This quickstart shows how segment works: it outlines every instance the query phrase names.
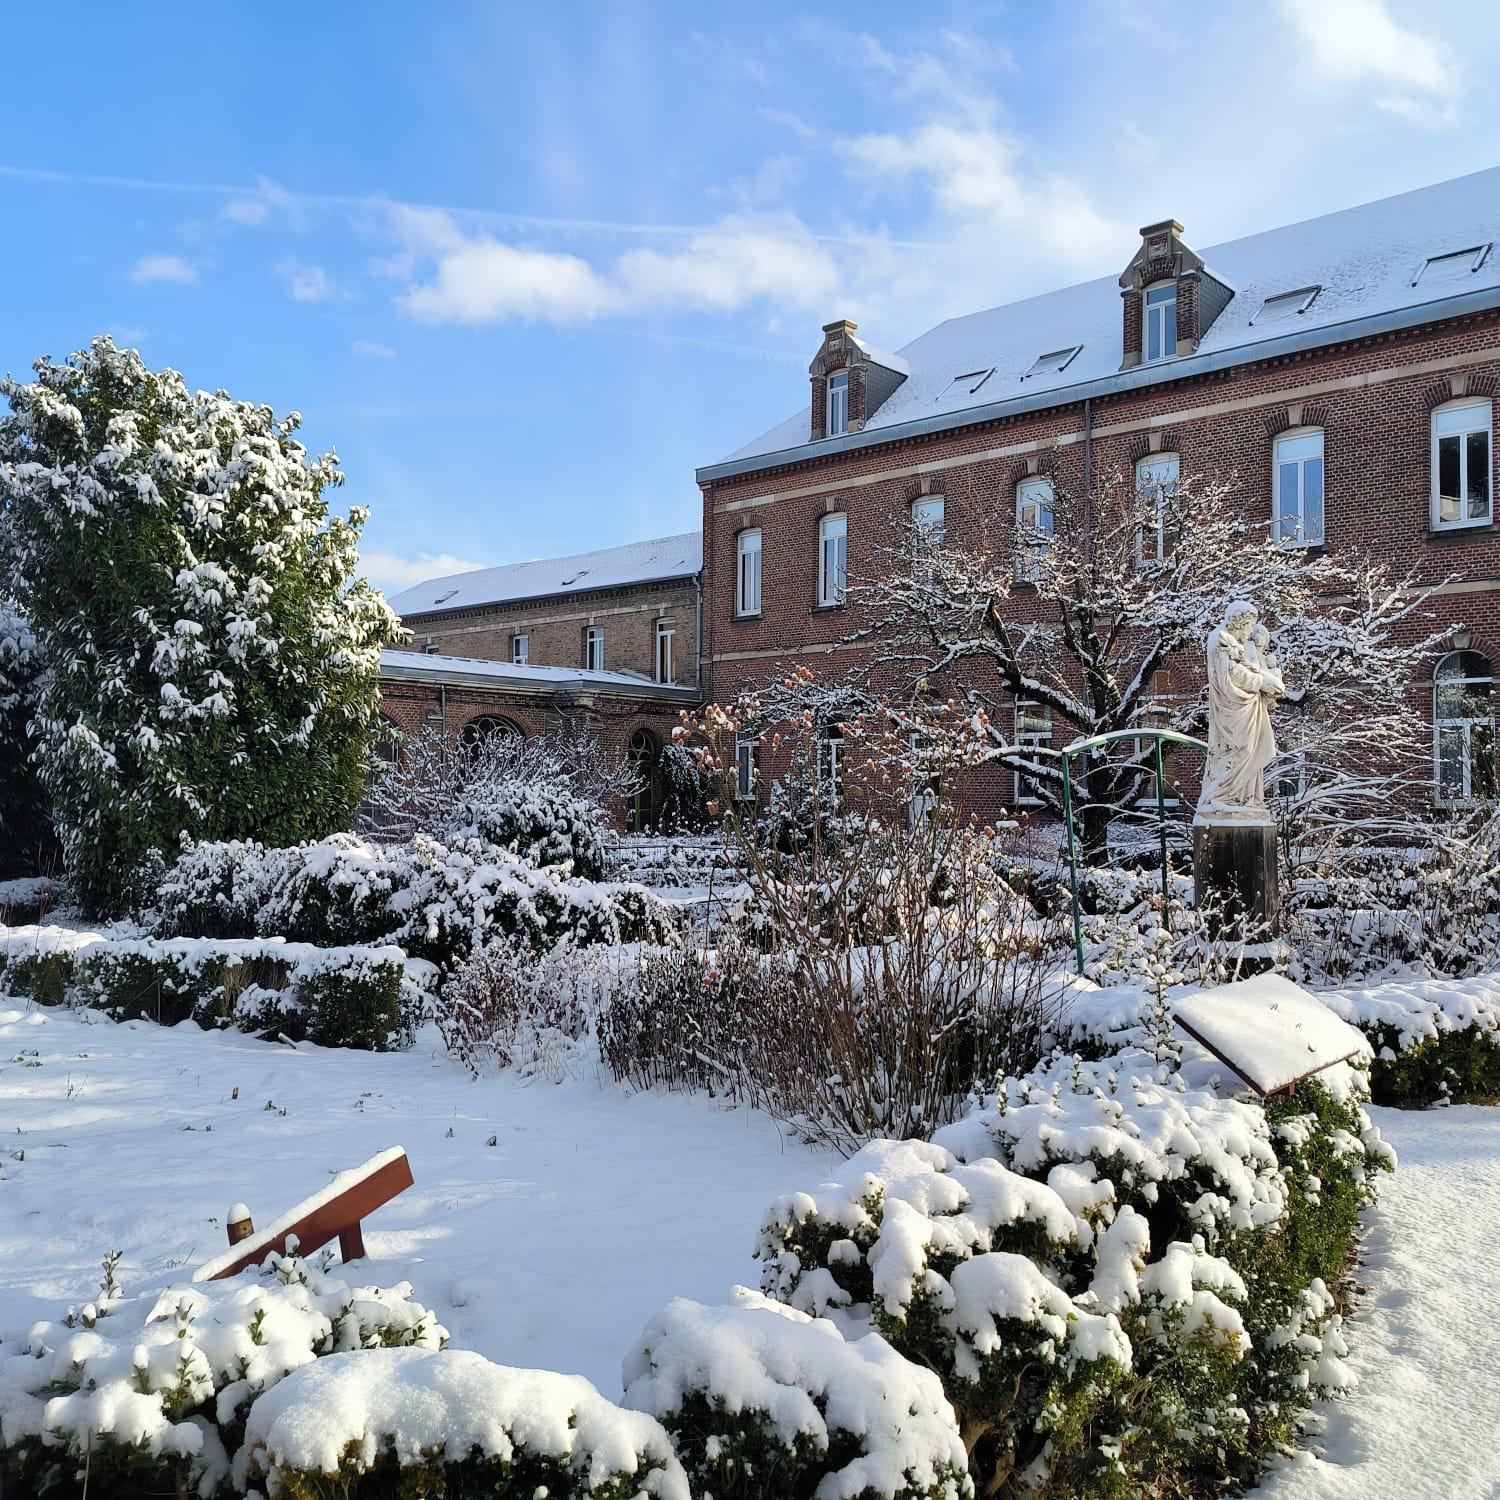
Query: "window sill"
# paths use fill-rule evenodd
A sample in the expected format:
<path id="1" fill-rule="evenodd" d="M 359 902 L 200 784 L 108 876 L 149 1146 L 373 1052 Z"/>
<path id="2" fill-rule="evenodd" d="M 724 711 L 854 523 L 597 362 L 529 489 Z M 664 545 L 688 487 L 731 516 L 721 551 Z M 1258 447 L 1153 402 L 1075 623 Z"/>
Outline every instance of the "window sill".
<path id="1" fill-rule="evenodd" d="M 751 612 L 736 613 L 731 616 L 731 622 L 744 622 L 758 620 L 763 618 L 763 611 L 755 611 Z"/>
<path id="2" fill-rule="evenodd" d="M 847 609 L 847 602 L 838 602 L 836 603 L 820 603 L 813 606 L 811 612 L 815 614 L 824 613 L 834 613 Z"/>
<path id="3" fill-rule="evenodd" d="M 1493 520 L 1437 527 L 1429 525 L 1426 534 L 1427 540 L 1441 544 L 1455 544 L 1469 538 L 1495 535 L 1500 529 Z"/>
<path id="4" fill-rule="evenodd" d="M 1311 541 L 1297 541 L 1293 540 L 1283 541 L 1277 537 L 1275 545 L 1288 552 L 1298 552 L 1311 555 L 1321 554 L 1327 551 L 1327 540 Z"/>

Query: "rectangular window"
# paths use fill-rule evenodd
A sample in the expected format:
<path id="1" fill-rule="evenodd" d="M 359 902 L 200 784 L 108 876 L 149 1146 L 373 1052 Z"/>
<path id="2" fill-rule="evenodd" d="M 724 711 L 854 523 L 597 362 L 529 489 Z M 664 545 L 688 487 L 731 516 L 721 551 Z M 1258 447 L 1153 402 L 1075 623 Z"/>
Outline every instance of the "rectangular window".
<path id="1" fill-rule="evenodd" d="M 820 607 L 840 605 L 845 601 L 847 564 L 847 520 L 844 514 L 832 514 L 823 517 L 819 525 L 819 560 L 818 603 Z"/>
<path id="2" fill-rule="evenodd" d="M 1176 329 L 1176 282 L 1147 289 L 1144 299 L 1143 357 L 1148 362 L 1174 356 L 1177 348 Z"/>
<path id="3" fill-rule="evenodd" d="M 1040 576 L 1040 562 L 1049 549 L 1054 532 L 1054 492 L 1051 482 L 1044 478 L 1034 478 L 1021 481 L 1017 488 L 1016 511 L 1018 534 L 1018 546 L 1016 562 L 1016 576 L 1019 581 L 1036 583 Z"/>
<path id="4" fill-rule="evenodd" d="M 1285 545 L 1318 545 L 1324 541 L 1324 436 L 1321 430 L 1283 435 L 1276 439 L 1273 450 L 1273 510 L 1275 539 Z"/>
<path id="5" fill-rule="evenodd" d="M 945 535 L 945 499 L 941 496 L 928 496 L 913 502 L 912 514 L 916 546 L 919 553 L 931 552 L 941 546 Z"/>
<path id="6" fill-rule="evenodd" d="M 743 616 L 760 614 L 762 607 L 762 533 L 758 528 L 739 532 L 737 547 L 736 613 Z"/>
<path id="7" fill-rule="evenodd" d="M 1437 409 L 1432 416 L 1432 524 L 1435 529 L 1467 527 L 1491 522 L 1493 511 L 1492 482 L 1492 407 L 1489 399 L 1456 403 Z"/>
<path id="8" fill-rule="evenodd" d="M 849 408 L 848 372 L 844 371 L 828 377 L 826 385 L 826 435 L 830 437 L 848 432 Z"/>
<path id="9" fill-rule="evenodd" d="M 1180 460 L 1177 454 L 1156 454 L 1139 461 L 1136 467 L 1136 486 L 1147 515 L 1154 517 L 1140 531 L 1137 538 L 1137 563 L 1160 562 L 1166 558 L 1171 501 L 1177 490 L 1180 478 Z"/>
<path id="10" fill-rule="evenodd" d="M 736 736 L 735 747 L 735 795 L 737 800 L 746 801 L 753 800 L 755 795 L 755 753 L 757 741 L 754 735 L 741 733 Z"/>
<path id="11" fill-rule="evenodd" d="M 675 682 L 675 627 L 671 622 L 658 620 L 656 624 L 655 647 L 656 679 L 659 683 L 670 684 Z"/>
<path id="12" fill-rule="evenodd" d="M 1015 707 L 1015 725 L 1014 744 L 1020 748 L 1050 746 L 1052 739 L 1051 709 L 1047 706 L 1027 700 L 1017 700 Z M 1041 800 L 1036 793 L 1033 776 L 1019 766 L 1015 772 L 1015 800 L 1019 806 L 1037 806 Z"/>
<path id="13" fill-rule="evenodd" d="M 602 627 L 591 626 L 586 629 L 585 634 L 584 667 L 586 671 L 605 671 L 605 660 L 604 645 L 605 633 Z"/>
<path id="14" fill-rule="evenodd" d="M 817 782 L 821 801 L 828 807 L 838 807 L 841 794 L 842 748 L 842 735 L 838 725 L 830 725 L 821 730 L 817 742 Z"/>
<path id="15" fill-rule="evenodd" d="M 517 633 L 512 636 L 512 664 L 529 665 L 529 633 Z"/>

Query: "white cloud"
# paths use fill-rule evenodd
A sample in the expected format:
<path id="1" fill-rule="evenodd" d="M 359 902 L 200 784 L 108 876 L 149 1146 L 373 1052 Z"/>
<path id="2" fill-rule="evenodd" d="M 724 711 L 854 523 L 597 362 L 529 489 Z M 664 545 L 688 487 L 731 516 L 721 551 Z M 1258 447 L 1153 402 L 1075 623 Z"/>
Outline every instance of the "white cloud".
<path id="1" fill-rule="evenodd" d="M 270 208 L 264 199 L 256 198 L 233 199 L 221 209 L 221 218 L 247 226 L 256 226 L 264 221 Z"/>
<path id="2" fill-rule="evenodd" d="M 466 240 L 440 255 L 434 278 L 424 285 L 413 285 L 396 299 L 399 306 L 417 321 L 431 325 L 454 323 L 471 326 L 508 321 L 571 323 L 590 321 L 609 309 L 614 300 L 611 290 L 585 259 L 566 253 L 519 248 L 482 235 Z"/>
<path id="3" fill-rule="evenodd" d="M 361 339 L 353 342 L 350 352 L 357 357 L 381 361 L 394 360 L 397 356 L 397 350 L 382 343 Z"/>
<path id="4" fill-rule="evenodd" d="M 370 581 L 385 591 L 396 592 L 432 579 L 458 573 L 473 571 L 486 565 L 443 553 L 435 555 L 419 554 L 414 558 L 406 558 L 391 551 L 375 550 L 361 553 L 361 570 Z"/>
<path id="5" fill-rule="evenodd" d="M 196 268 L 180 256 L 168 254 L 152 254 L 140 259 L 130 272 L 130 279 L 141 284 L 165 283 L 186 285 L 196 282 L 198 274 Z"/>
<path id="6" fill-rule="evenodd" d="M 301 264 L 293 259 L 282 261 L 277 269 L 288 281 L 293 299 L 300 302 L 321 302 L 334 295 L 337 289 L 333 281 L 320 266 Z"/>
<path id="7" fill-rule="evenodd" d="M 1382 0 L 1279 0 L 1283 19 L 1298 41 L 1304 66 L 1315 76 L 1346 87 L 1365 85 L 1380 91 L 1371 100 L 1380 108 L 1416 123 L 1447 124 L 1456 119 L 1455 100 L 1462 86 L 1459 69 L 1447 46 L 1430 37 L 1398 25 Z"/>

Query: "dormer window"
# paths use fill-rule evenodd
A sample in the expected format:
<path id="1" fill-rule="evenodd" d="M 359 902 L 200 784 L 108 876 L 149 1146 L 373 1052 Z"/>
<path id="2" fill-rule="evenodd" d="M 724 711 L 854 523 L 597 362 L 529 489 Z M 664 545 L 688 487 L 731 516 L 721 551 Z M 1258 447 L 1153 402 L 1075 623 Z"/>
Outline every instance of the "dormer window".
<path id="1" fill-rule="evenodd" d="M 1144 299 L 1143 357 L 1146 363 L 1175 356 L 1177 349 L 1177 287 L 1174 281 L 1146 288 Z"/>
<path id="2" fill-rule="evenodd" d="M 826 436 L 831 437 L 847 433 L 849 422 L 849 377 L 847 371 L 840 371 L 828 377 L 826 396 Z"/>

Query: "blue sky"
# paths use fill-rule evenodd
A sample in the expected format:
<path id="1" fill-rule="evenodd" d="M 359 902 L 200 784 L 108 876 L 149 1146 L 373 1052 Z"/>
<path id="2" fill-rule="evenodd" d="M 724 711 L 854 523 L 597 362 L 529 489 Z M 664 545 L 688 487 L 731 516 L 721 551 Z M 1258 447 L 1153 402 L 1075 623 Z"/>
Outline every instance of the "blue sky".
<path id="1" fill-rule="evenodd" d="M 1131 0 L 861 6 L 847 25 L 829 7 L 627 3 L 128 6 L 88 2 L 7 10 L 5 127 L 0 136 L 0 368 L 19 374 L 43 351 L 60 357 L 104 331 L 202 385 L 303 413 L 309 443 L 338 450 L 350 479 L 342 498 L 372 507 L 365 554 L 371 577 L 393 589 L 454 568 L 589 549 L 698 524 L 694 466 L 717 459 L 798 408 L 822 322 L 851 315 L 875 344 L 894 348 L 940 319 L 1121 268 L 1140 224 L 1174 214 L 1199 246 L 1500 163 L 1500 17 L 1491 0 L 1259 0 L 1153 11 Z"/>

